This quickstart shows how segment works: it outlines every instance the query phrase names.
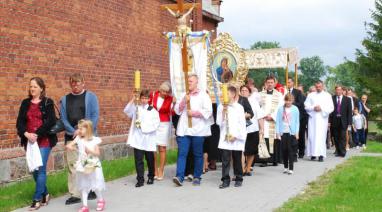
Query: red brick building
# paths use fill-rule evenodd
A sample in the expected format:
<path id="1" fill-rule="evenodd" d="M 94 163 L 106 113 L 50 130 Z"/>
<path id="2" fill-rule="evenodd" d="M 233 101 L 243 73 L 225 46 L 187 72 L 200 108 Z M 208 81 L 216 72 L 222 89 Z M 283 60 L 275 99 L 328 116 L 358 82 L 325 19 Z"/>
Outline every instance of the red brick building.
<path id="1" fill-rule="evenodd" d="M 68 80 L 69 75 L 74 72 L 80 72 L 84 74 L 87 88 L 98 95 L 100 103 L 100 122 L 98 127 L 100 136 L 104 137 L 105 143 L 113 146 L 125 143 L 129 125 L 128 120 L 122 111 L 132 92 L 133 84 L 133 70 L 142 69 L 142 84 L 151 89 L 156 89 L 161 82 L 169 79 L 169 65 L 166 41 L 161 32 L 171 31 L 175 29 L 176 20 L 166 11 L 160 10 L 160 4 L 175 3 L 171 0 L 142 0 L 138 1 L 128 0 L 85 1 L 65 0 L 8 0 L 0 2 L 0 168 L 12 170 L 7 173 L 0 174 L 0 182 L 12 180 L 27 175 L 19 158 L 23 155 L 15 129 L 16 118 L 21 100 L 27 96 L 27 90 L 30 77 L 39 76 L 43 78 L 47 85 L 47 95 L 53 98 L 57 104 L 59 99 L 70 91 Z M 216 37 L 216 30 L 219 22 L 224 21 L 219 15 L 220 0 L 196 0 L 203 4 L 202 8 L 195 10 L 192 15 L 193 22 L 192 26 L 194 31 L 206 29 L 215 31 L 213 37 Z M 50 168 L 58 169 L 63 167 L 60 152 L 62 145 L 58 145 L 50 161 Z M 104 158 L 109 159 L 125 155 L 124 151 L 115 154 L 115 149 L 104 150 L 113 155 Z"/>

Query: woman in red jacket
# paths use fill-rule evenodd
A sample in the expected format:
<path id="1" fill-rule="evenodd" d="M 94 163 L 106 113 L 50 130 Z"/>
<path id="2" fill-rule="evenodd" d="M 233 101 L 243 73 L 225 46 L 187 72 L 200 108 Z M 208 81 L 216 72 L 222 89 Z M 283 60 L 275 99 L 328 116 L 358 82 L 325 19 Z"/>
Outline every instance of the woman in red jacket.
<path id="1" fill-rule="evenodd" d="M 163 180 L 164 176 L 164 168 L 166 161 L 166 148 L 169 144 L 171 127 L 171 121 L 173 102 L 174 99 L 171 95 L 171 87 L 170 83 L 166 81 L 160 85 L 159 90 L 155 92 L 153 92 L 150 96 L 149 104 L 153 106 L 159 113 L 160 117 L 160 124 L 157 133 L 156 138 L 157 138 L 156 142 L 158 147 L 160 161 L 159 164 L 159 168 L 158 170 L 156 156 L 155 154 L 155 175 L 157 180 Z"/>

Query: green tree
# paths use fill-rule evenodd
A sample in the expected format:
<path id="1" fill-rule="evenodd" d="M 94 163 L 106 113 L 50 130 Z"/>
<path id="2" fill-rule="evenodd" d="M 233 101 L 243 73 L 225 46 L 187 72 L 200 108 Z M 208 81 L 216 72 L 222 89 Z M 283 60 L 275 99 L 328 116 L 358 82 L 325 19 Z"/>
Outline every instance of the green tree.
<path id="1" fill-rule="evenodd" d="M 328 76 L 326 80 L 326 84 L 327 88 L 333 90 L 336 84 L 337 85 L 342 85 L 349 88 L 352 88 L 354 91 L 359 93 L 362 92 L 362 88 L 360 84 L 358 83 L 357 79 L 357 75 L 356 75 L 358 67 L 356 63 L 347 60 L 347 61 L 334 67 L 329 67 L 328 72 Z"/>
<path id="2" fill-rule="evenodd" d="M 277 48 L 281 48 L 281 47 L 279 42 L 272 41 L 274 42 L 264 41 L 257 41 L 259 42 L 255 42 L 253 45 L 252 44 L 250 48 L 251 50 L 260 49 L 266 49 Z"/>
<path id="3" fill-rule="evenodd" d="M 327 72 L 327 68 L 324 64 L 323 60 L 318 56 L 314 56 L 312 57 L 302 58 L 300 61 L 300 66 L 299 68 L 301 72 L 301 76 L 299 78 L 299 84 L 303 85 L 305 90 L 307 90 L 310 86 L 314 85 L 315 82 L 321 79 L 325 76 Z"/>
<path id="4" fill-rule="evenodd" d="M 365 53 L 357 48 L 356 55 L 356 61 L 358 64 L 358 69 L 357 80 L 365 89 L 369 91 L 369 102 L 371 106 L 372 110 L 372 115 L 375 117 L 380 118 L 382 114 L 382 104 L 380 103 L 382 98 L 382 88 L 381 84 L 382 80 L 382 17 L 382 0 L 375 0 L 375 9 L 371 15 L 373 21 L 366 24 L 367 28 L 367 37 L 363 40 L 362 44 L 365 49 Z"/>

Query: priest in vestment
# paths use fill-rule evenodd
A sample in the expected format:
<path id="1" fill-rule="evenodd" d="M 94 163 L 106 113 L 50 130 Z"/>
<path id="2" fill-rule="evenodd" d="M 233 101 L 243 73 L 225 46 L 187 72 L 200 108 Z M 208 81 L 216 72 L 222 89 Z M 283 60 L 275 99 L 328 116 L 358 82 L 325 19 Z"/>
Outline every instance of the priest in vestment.
<path id="1" fill-rule="evenodd" d="M 312 159 L 310 160 L 315 160 L 318 156 L 321 163 L 326 155 L 326 142 L 328 127 L 328 121 L 330 113 L 334 112 L 334 107 L 331 95 L 327 92 L 323 90 L 323 81 L 318 81 L 315 85 L 316 91 L 309 94 L 304 104 L 307 112 L 309 116 L 308 127 L 308 141 L 306 151 L 306 155 Z"/>
<path id="2" fill-rule="evenodd" d="M 271 156 L 269 162 L 273 163 L 274 166 L 277 166 L 278 162 L 281 162 L 281 151 L 280 140 L 276 139 L 275 122 L 278 109 L 280 107 L 283 105 L 283 95 L 275 89 L 276 79 L 272 76 L 268 76 L 265 83 L 266 89 L 260 92 L 260 105 L 264 115 L 265 115 L 264 120 L 264 138 L 266 142 L 268 150 Z M 260 166 L 267 166 L 266 162 Z"/>

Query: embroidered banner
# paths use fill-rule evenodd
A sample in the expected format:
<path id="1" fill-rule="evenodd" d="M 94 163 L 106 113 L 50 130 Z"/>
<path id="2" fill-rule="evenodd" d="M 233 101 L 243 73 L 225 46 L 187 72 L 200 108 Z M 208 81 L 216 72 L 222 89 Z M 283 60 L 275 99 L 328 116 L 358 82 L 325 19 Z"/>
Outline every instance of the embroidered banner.
<path id="1" fill-rule="evenodd" d="M 245 51 L 246 57 L 246 61 L 249 69 L 272 68 L 285 68 L 287 65 L 287 56 L 289 52 L 289 64 L 297 64 L 299 61 L 297 48 L 280 48 L 278 49 L 271 49 L 251 50 Z"/>
<path id="2" fill-rule="evenodd" d="M 188 34 L 187 38 L 189 50 L 189 73 L 195 73 L 199 76 L 199 81 L 198 88 L 205 91 L 207 90 L 207 55 L 209 46 L 209 42 L 210 34 L 208 31 L 202 31 L 200 32 L 192 32 Z M 182 68 L 182 55 L 181 50 L 182 46 L 180 38 L 174 33 L 171 32 L 167 34 L 169 48 L 170 70 L 170 78 L 172 89 L 173 94 L 178 100 L 185 94 L 184 75 Z"/>

